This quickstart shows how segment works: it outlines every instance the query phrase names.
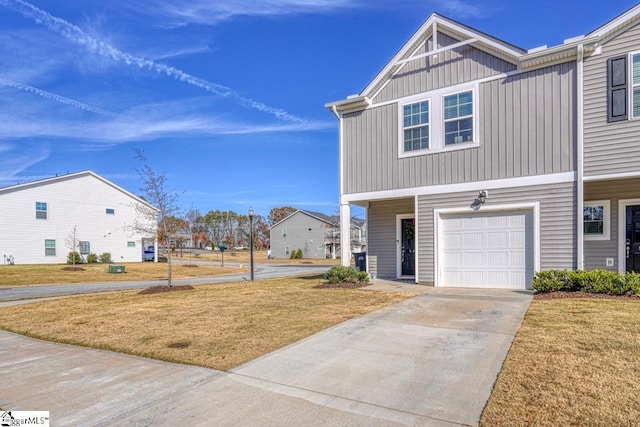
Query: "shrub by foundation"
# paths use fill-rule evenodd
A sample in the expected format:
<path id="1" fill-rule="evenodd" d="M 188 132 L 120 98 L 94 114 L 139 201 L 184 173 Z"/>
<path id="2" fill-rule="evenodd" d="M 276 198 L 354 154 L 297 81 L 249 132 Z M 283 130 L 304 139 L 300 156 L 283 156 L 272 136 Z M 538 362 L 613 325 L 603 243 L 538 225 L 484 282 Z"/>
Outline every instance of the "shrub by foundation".
<path id="1" fill-rule="evenodd" d="M 560 270 L 553 270 L 538 272 L 533 279 L 533 287 L 537 292 L 544 293 L 558 291 L 576 291 L 588 293 L 599 293 L 611 295 L 640 294 L 640 277 L 637 273 L 629 272 L 622 274 L 617 273 L 606 270 L 597 269 L 595 270 L 578 270 L 574 271 Z"/>
<path id="2" fill-rule="evenodd" d="M 330 284 L 347 283 L 369 283 L 369 278 L 367 273 L 356 270 L 354 267 L 348 266 L 333 266 L 325 273 L 324 277 Z"/>

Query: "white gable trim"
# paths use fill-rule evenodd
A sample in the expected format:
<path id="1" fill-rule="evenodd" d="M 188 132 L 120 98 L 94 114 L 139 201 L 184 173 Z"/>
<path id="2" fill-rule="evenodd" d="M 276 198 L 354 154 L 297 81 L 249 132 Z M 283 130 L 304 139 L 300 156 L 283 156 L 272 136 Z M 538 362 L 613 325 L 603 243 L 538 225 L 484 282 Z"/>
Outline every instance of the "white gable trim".
<path id="1" fill-rule="evenodd" d="M 475 191 L 508 188 L 513 188 L 530 186 L 574 182 L 576 181 L 576 172 L 566 172 L 564 173 L 550 174 L 503 179 L 439 185 L 409 188 L 358 193 L 342 195 L 341 200 L 342 203 L 354 203 L 365 200 L 374 200 L 404 198 L 424 195 L 454 193 L 469 191 Z"/>
<path id="2" fill-rule="evenodd" d="M 36 181 L 32 181 L 7 187 L 0 188 L 0 194 L 13 192 L 36 187 L 45 186 L 52 183 L 89 176 L 93 177 L 130 197 L 136 201 L 154 210 L 158 210 L 158 209 L 140 197 L 136 196 L 124 189 L 89 170 L 80 172 L 57 176 Z"/>

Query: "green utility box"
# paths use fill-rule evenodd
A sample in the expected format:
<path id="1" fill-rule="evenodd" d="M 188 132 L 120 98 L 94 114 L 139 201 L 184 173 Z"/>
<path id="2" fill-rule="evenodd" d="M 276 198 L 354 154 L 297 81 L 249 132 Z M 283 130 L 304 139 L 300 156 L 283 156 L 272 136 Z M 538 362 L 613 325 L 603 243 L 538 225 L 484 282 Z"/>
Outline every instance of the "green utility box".
<path id="1" fill-rule="evenodd" d="M 121 265 L 109 265 L 109 273 L 125 273 L 125 266 Z"/>

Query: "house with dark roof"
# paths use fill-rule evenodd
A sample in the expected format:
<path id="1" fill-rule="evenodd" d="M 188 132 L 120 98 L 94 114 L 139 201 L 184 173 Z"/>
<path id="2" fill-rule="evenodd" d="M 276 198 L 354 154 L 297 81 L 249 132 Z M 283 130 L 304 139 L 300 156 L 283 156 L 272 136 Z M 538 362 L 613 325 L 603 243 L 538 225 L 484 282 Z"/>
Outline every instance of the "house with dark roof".
<path id="1" fill-rule="evenodd" d="M 340 256 L 340 220 L 338 216 L 330 216 L 322 213 L 304 210 L 298 210 L 270 227 L 270 246 L 272 258 L 290 258 L 293 251 L 301 250 L 304 258 L 335 258 Z M 360 252 L 364 250 L 366 245 L 366 222 L 360 219 L 352 218 L 349 235 L 348 257 L 350 258 L 352 252 Z"/>

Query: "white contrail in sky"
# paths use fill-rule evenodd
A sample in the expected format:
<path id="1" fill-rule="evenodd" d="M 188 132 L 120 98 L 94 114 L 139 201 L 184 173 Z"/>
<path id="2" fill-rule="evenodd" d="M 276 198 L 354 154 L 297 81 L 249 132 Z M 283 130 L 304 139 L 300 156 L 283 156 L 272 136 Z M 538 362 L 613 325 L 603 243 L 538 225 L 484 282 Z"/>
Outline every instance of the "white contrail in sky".
<path id="1" fill-rule="evenodd" d="M 259 101 L 244 97 L 231 89 L 227 87 L 201 79 L 176 68 L 141 57 L 126 53 L 103 41 L 87 35 L 82 29 L 61 18 L 56 17 L 41 9 L 22 0 L 0 0 L 0 5 L 9 8 L 62 35 L 73 42 L 77 43 L 98 54 L 129 65 L 162 73 L 193 86 L 200 88 L 208 92 L 219 96 L 232 98 L 239 104 L 272 115 L 281 120 L 301 123 L 306 121 L 281 109 L 269 106 Z"/>
<path id="2" fill-rule="evenodd" d="M 76 101 L 38 88 L 17 82 L 0 77 L 0 85 L 8 86 L 27 92 L 33 93 L 42 97 L 48 99 L 64 104 L 90 112 L 91 112 L 112 117 L 117 117 L 114 113 Z"/>

